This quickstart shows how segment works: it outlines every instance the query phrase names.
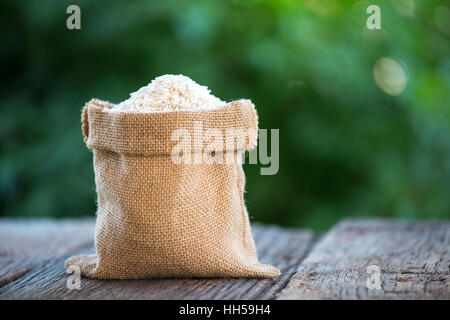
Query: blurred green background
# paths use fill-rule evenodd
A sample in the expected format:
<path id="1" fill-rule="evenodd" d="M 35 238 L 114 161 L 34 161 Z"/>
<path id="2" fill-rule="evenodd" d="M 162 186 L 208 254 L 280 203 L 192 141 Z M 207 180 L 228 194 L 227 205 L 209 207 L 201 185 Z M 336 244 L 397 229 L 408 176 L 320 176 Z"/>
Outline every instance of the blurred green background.
<path id="1" fill-rule="evenodd" d="M 80 126 L 81 106 L 94 97 L 118 103 L 157 76 L 169 73 L 186 75 L 211 89 L 214 94 L 224 100 L 250 98 L 257 106 L 261 128 L 280 128 L 280 170 L 275 176 L 260 176 L 260 165 L 246 165 L 247 185 L 246 203 L 253 220 L 283 225 L 324 230 L 343 217 L 356 216 L 373 216 L 412 219 L 450 219 L 450 7 L 447 1 L 422 0 L 368 1 L 307 0 L 159 1 L 64 1 L 60 0 L 30 1 L 5 0 L 0 3 L 1 42 L 0 181 L 0 216 L 25 217 L 75 217 L 95 214 L 95 188 L 91 154 L 82 141 Z M 366 9 L 372 3 L 381 7 L 382 30 L 368 30 Z M 66 7 L 75 3 L 81 7 L 81 30 L 68 30 Z"/>

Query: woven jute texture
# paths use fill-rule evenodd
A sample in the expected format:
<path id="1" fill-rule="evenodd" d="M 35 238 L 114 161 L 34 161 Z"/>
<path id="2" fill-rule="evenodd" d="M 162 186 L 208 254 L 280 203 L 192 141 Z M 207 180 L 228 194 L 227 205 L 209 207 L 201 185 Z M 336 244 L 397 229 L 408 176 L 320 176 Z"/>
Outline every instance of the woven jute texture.
<path id="1" fill-rule="evenodd" d="M 195 141 L 196 124 L 202 123 L 202 129 L 215 128 L 224 132 L 229 129 L 245 132 L 252 128 L 256 132 L 258 127 L 256 110 L 249 100 L 235 101 L 219 109 L 198 112 L 184 111 L 157 113 L 119 113 L 103 112 L 102 108 L 111 108 L 110 104 L 97 100 L 92 100 L 86 104 L 82 114 L 82 128 L 87 147 L 93 150 L 95 179 L 98 205 L 95 235 L 96 254 L 70 257 L 66 262 L 66 268 L 72 265 L 79 266 L 83 276 L 101 279 L 126 279 L 172 277 L 277 277 L 280 273 L 276 267 L 259 263 L 243 198 L 245 179 L 241 164 L 237 161 L 233 163 L 194 164 L 174 163 L 171 156 L 172 150 L 177 141 L 172 141 L 172 132 L 177 129 L 183 129 L 190 133 L 192 138 L 192 154 L 204 151 L 205 141 Z M 232 152 L 238 155 L 256 145 L 256 135 L 249 135 L 241 146 L 236 146 Z M 222 151 L 228 151 L 225 145 Z"/>

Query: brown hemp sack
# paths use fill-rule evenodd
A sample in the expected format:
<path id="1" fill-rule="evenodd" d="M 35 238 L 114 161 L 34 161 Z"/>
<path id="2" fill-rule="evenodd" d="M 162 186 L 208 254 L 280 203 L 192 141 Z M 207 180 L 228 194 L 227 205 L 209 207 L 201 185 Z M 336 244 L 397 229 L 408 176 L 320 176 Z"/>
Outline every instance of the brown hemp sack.
<path id="1" fill-rule="evenodd" d="M 182 111 L 158 113 L 143 113 L 103 112 L 102 108 L 111 108 L 110 104 L 94 99 L 87 103 L 82 113 L 83 131 L 87 147 L 93 150 L 95 178 L 98 200 L 98 206 L 95 236 L 96 254 L 73 256 L 66 261 L 66 269 L 72 265 L 80 266 L 82 275 L 100 279 L 126 279 L 168 277 L 277 277 L 280 273 L 276 267 L 259 263 L 243 198 L 245 179 L 241 163 L 223 164 L 176 164 L 171 160 L 172 148 L 176 143 L 171 138 L 174 129 L 186 129 L 194 136 L 195 123 L 201 121 L 204 131 L 208 128 L 217 128 L 224 132 L 228 129 L 258 130 L 257 115 L 253 104 L 247 100 L 235 101 L 219 109 L 204 111 Z M 256 135 L 246 138 L 244 147 L 233 150 L 236 155 L 256 145 Z M 192 153 L 203 151 L 193 144 Z M 199 148 L 204 150 L 206 142 L 202 141 Z"/>

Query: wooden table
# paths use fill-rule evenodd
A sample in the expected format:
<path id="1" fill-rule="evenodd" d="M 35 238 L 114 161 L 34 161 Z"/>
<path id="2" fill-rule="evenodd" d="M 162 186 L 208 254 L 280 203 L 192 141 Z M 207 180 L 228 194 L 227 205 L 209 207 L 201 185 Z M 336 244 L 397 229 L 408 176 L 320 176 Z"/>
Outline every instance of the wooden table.
<path id="1" fill-rule="evenodd" d="M 67 285 L 68 276 L 64 269 L 64 260 L 73 254 L 93 252 L 94 219 L 70 220 L 22 220 L 0 219 L 0 299 L 450 299 L 450 222 L 428 222 L 412 223 L 384 220 L 344 220 L 322 236 L 307 230 L 289 229 L 253 223 L 252 227 L 260 260 L 277 266 L 283 274 L 276 279 L 170 279 L 106 281 L 81 278 L 81 290 L 68 290 Z M 377 274 L 368 274 L 368 266 L 371 273 L 379 270 L 380 288 L 376 288 L 376 280 L 366 282 Z"/>

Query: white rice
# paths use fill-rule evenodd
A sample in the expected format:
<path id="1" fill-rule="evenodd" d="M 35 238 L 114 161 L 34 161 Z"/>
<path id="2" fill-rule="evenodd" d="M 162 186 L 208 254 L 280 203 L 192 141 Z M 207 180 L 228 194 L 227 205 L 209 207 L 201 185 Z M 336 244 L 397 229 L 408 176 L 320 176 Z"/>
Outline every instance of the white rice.
<path id="1" fill-rule="evenodd" d="M 163 75 L 152 80 L 148 85 L 141 88 L 137 91 L 130 94 L 130 98 L 108 109 L 103 109 L 107 112 L 121 112 L 144 113 L 164 112 L 182 110 L 190 110 L 195 111 L 217 109 L 227 104 L 210 93 L 210 91 L 206 86 L 202 86 L 184 75 Z"/>

